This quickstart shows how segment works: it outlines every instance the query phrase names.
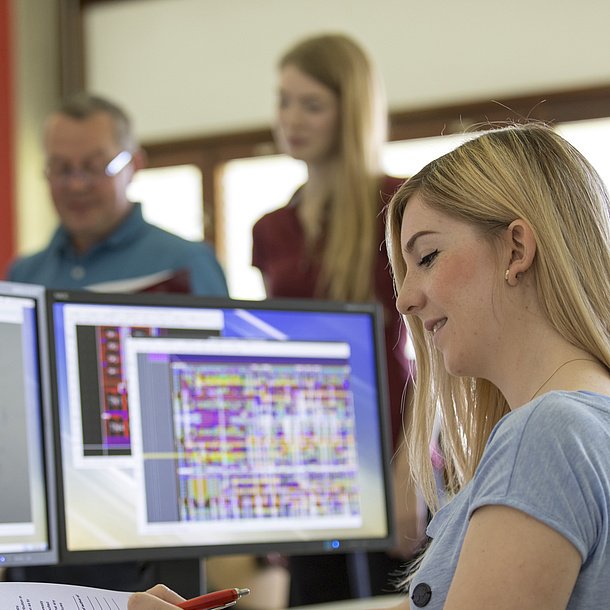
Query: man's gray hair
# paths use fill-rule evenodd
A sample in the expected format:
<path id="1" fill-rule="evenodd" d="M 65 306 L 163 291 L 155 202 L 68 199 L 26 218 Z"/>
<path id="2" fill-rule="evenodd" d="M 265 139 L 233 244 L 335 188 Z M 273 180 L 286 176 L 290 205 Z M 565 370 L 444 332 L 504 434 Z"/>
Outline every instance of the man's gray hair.
<path id="1" fill-rule="evenodd" d="M 64 99 L 60 105 L 56 108 L 55 113 L 64 115 L 76 120 L 85 120 L 100 112 L 107 114 L 111 119 L 113 123 L 117 142 L 122 149 L 133 153 L 139 146 L 133 131 L 131 119 L 124 110 L 114 103 L 103 97 L 82 92 L 70 96 Z"/>

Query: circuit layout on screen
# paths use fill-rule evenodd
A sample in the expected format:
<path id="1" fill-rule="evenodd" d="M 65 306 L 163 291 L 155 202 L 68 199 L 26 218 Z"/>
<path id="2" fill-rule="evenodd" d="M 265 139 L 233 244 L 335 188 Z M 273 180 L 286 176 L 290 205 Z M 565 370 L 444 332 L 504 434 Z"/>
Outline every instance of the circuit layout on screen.
<path id="1" fill-rule="evenodd" d="M 345 365 L 269 363 L 221 363 L 173 362 L 171 366 L 180 511 L 181 520 L 236 519 L 274 517 L 299 517 L 358 513 L 357 461 L 352 394 L 349 382 L 349 367 Z"/>
<path id="2" fill-rule="evenodd" d="M 361 516 L 355 408 L 347 344 L 311 343 L 306 346 L 310 354 L 302 355 L 304 343 L 232 340 L 178 341 L 130 339 L 126 344 L 128 374 L 131 381 L 131 409 L 135 424 L 133 450 L 136 463 L 141 465 L 143 499 L 140 526 L 146 531 L 171 524 L 227 522 L 271 522 L 275 528 L 284 520 L 302 520 L 359 523 Z M 168 418 L 164 420 L 169 404 L 172 410 Z"/>
<path id="3" fill-rule="evenodd" d="M 72 424 L 80 432 L 71 435 L 75 462 L 81 465 L 102 466 L 106 457 L 129 460 L 131 455 L 131 429 L 129 399 L 129 387 L 124 365 L 124 345 L 127 338 L 136 337 L 174 338 L 195 337 L 202 338 L 219 335 L 220 315 L 216 312 L 200 312 L 184 311 L 173 308 L 165 310 L 153 308 L 149 311 L 130 307 L 118 308 L 103 306 L 76 306 L 66 305 L 64 309 L 65 319 L 63 323 L 65 338 L 58 349 L 65 350 L 67 391 Z"/>

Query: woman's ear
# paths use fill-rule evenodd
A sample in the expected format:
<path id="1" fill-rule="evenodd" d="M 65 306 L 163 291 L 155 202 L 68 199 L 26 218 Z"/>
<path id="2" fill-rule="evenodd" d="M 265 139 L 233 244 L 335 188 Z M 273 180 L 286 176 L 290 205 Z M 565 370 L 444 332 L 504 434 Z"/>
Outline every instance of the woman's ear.
<path id="1" fill-rule="evenodd" d="M 510 254 L 508 267 L 506 273 L 506 279 L 511 286 L 516 285 L 521 275 L 527 271 L 531 266 L 535 256 L 537 245 L 535 236 L 528 223 L 522 219 L 517 219 L 509 225 L 506 235 L 507 245 Z"/>

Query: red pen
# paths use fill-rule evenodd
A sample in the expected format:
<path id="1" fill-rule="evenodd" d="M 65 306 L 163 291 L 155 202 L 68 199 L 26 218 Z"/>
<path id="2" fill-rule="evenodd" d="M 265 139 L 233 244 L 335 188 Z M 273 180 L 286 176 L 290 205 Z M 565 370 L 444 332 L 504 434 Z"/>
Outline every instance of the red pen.
<path id="1" fill-rule="evenodd" d="M 177 606 L 183 610 L 209 610 L 214 609 L 219 610 L 235 604 L 241 597 L 250 593 L 250 590 L 246 588 L 233 588 L 219 591 L 197 597 L 177 604 Z"/>

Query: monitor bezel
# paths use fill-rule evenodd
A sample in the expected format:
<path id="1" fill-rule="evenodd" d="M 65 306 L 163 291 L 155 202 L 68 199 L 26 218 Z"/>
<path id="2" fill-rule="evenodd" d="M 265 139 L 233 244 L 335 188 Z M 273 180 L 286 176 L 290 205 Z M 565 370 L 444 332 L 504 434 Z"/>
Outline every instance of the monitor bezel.
<path id="1" fill-rule="evenodd" d="M 55 455 L 53 421 L 53 406 L 50 375 L 50 353 L 48 339 L 46 292 L 44 286 L 4 281 L 0 281 L 0 296 L 28 298 L 34 300 L 37 330 L 38 371 L 40 396 L 41 437 L 45 490 L 47 527 L 49 548 L 41 551 L 20 551 L 12 553 L 0 553 L 0 568 L 13 568 L 40 565 L 56 565 L 59 561 L 58 526 L 57 499 L 56 494 L 57 488 L 55 476 Z"/>
<path id="2" fill-rule="evenodd" d="M 131 561 L 155 561 L 177 559 L 205 558 L 218 555 L 239 554 L 264 555 L 270 553 L 302 554 L 319 553 L 343 553 L 363 551 L 383 551 L 396 545 L 393 487 L 391 469 L 391 440 L 383 310 L 379 303 L 353 303 L 307 299 L 238 300 L 225 297 L 200 296 L 175 293 L 109 293 L 63 290 L 48 290 L 46 295 L 49 339 L 55 443 L 55 453 L 60 563 L 66 565 Z M 67 545 L 65 506 L 63 489 L 64 483 L 58 389 L 56 376 L 55 327 L 53 308 L 55 303 L 71 303 L 173 307 L 290 310 L 357 313 L 368 315 L 372 321 L 378 398 L 380 446 L 385 494 L 386 535 L 378 538 L 356 538 L 341 539 L 339 548 L 331 548 L 325 540 L 301 540 L 261 543 L 244 543 L 165 547 L 145 547 L 91 550 L 72 550 Z"/>

